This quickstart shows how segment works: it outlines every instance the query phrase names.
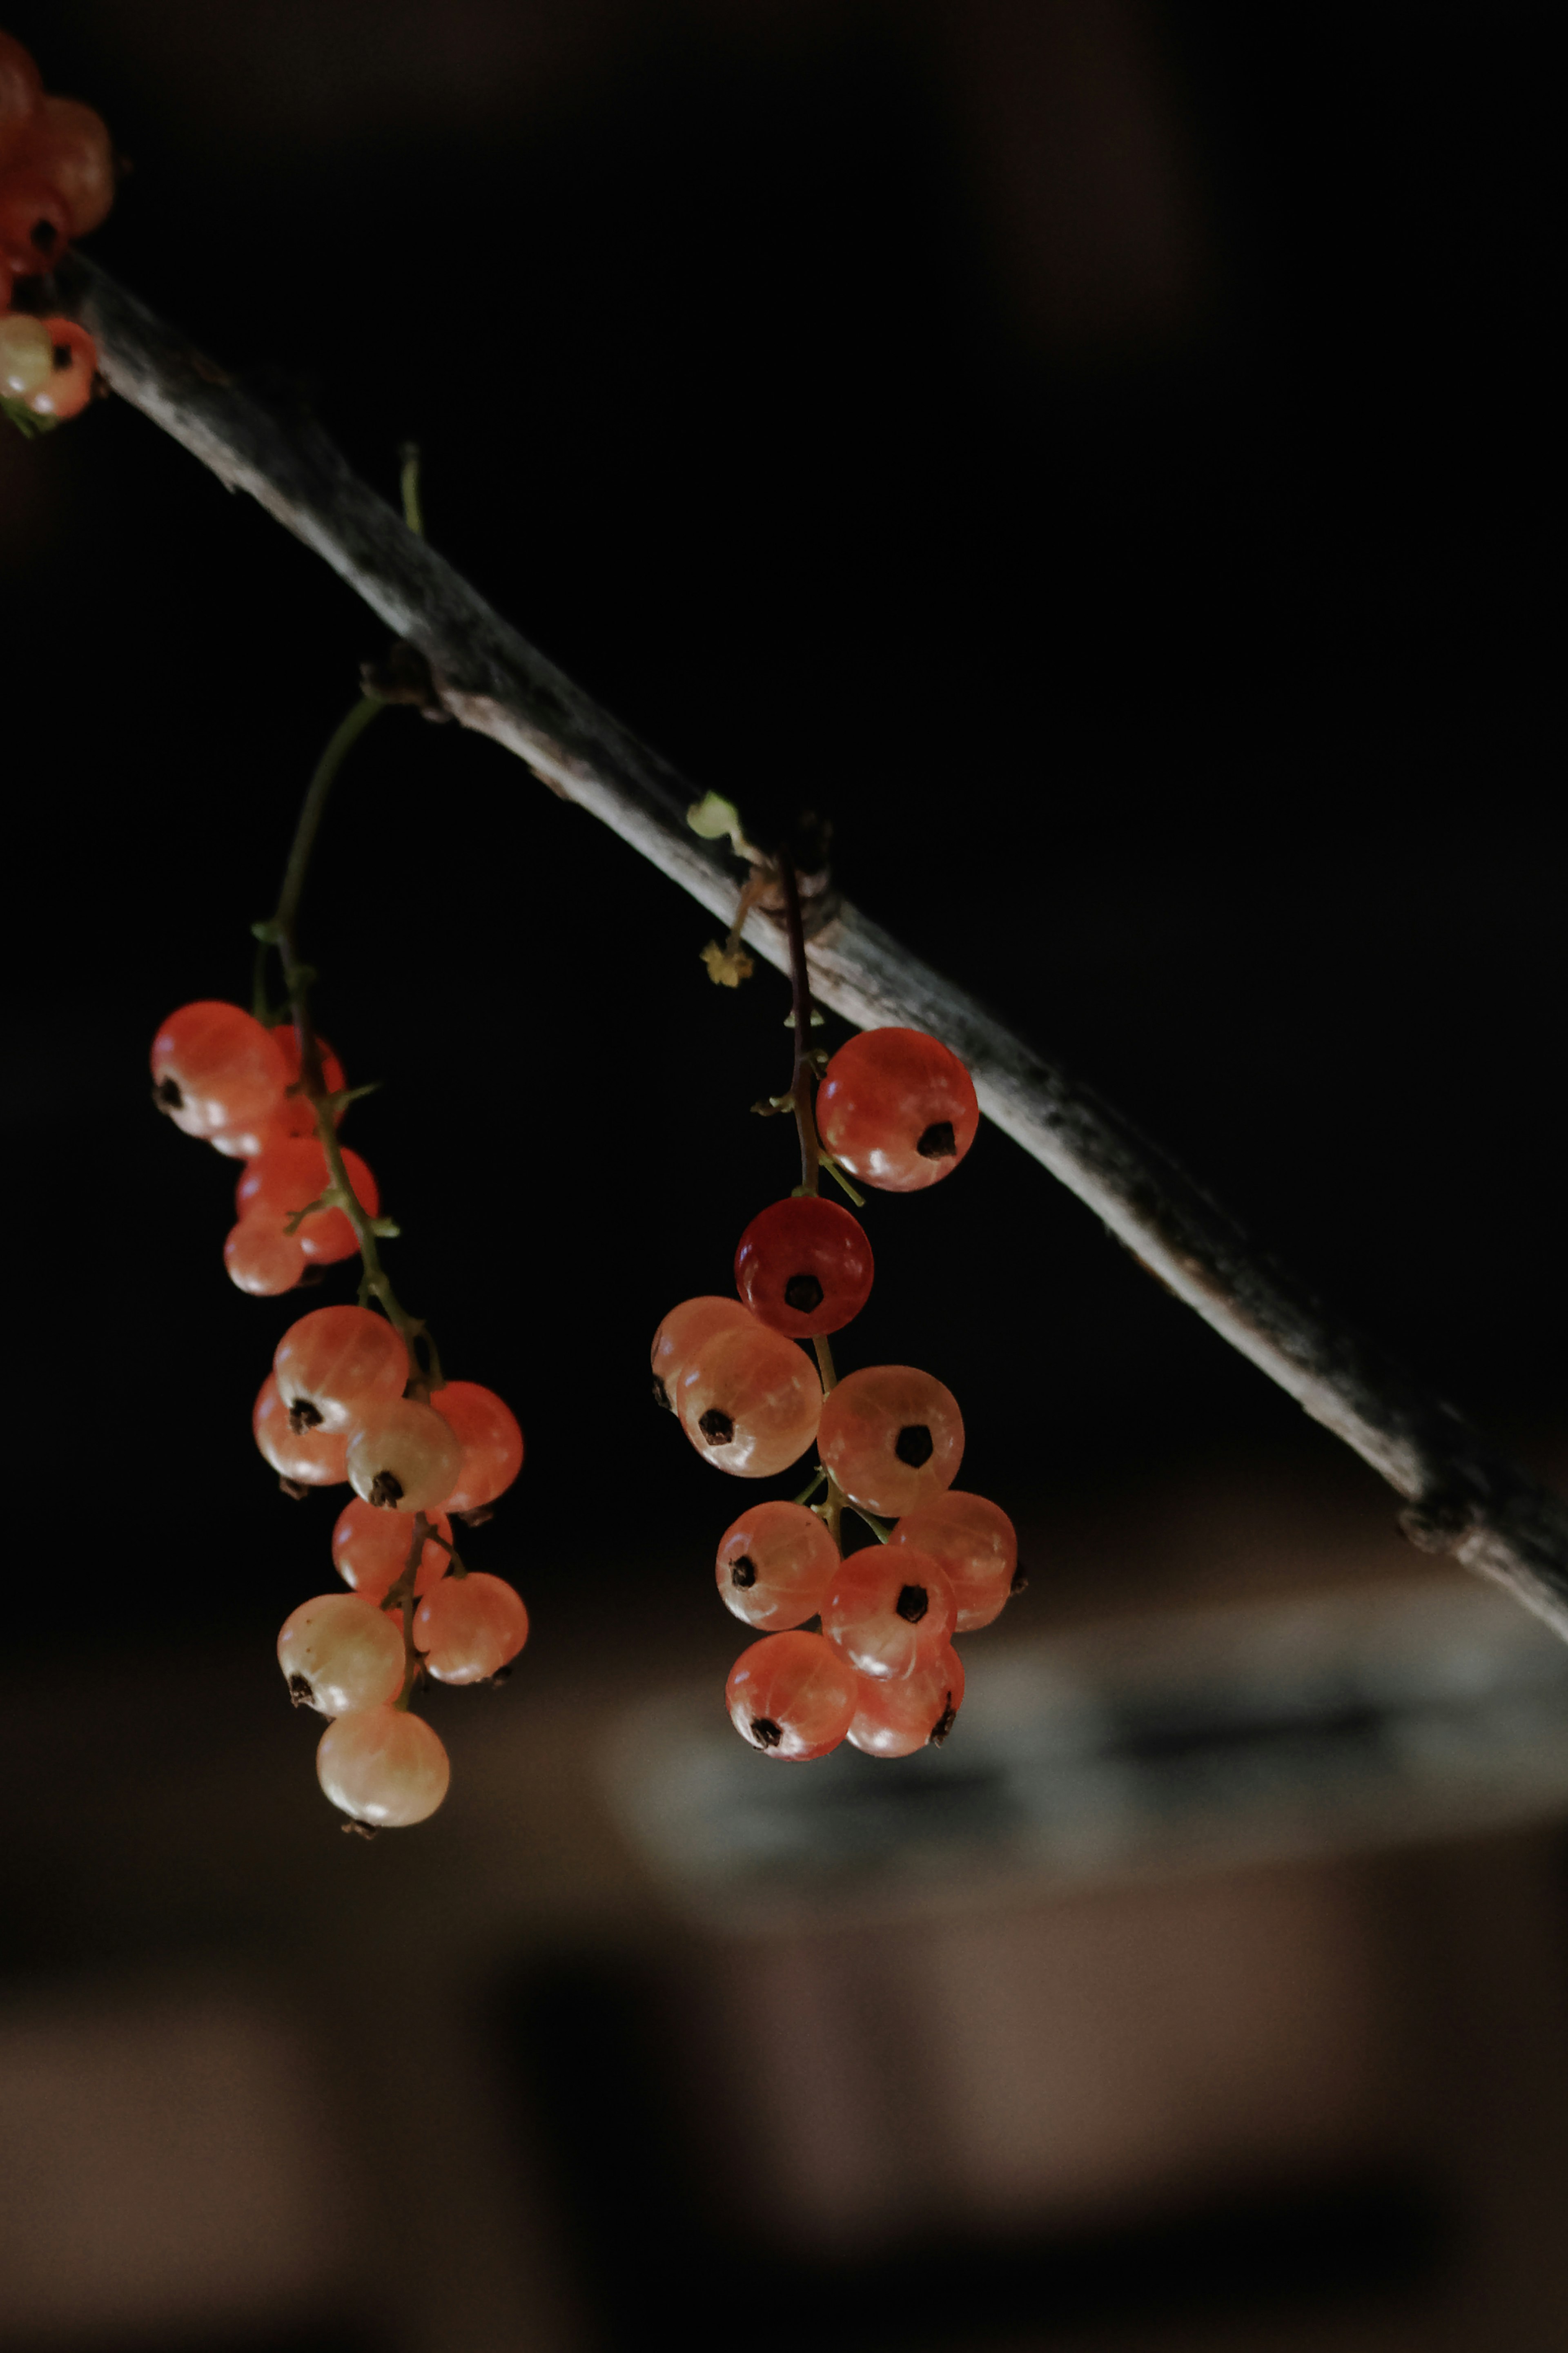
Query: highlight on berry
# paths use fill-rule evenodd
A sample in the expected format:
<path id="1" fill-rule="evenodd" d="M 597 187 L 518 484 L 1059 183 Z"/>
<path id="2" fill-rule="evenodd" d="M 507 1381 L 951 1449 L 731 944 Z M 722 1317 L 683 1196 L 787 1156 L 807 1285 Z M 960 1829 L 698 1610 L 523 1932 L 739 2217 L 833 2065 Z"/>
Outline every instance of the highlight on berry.
<path id="1" fill-rule="evenodd" d="M 58 313 L 54 275 L 73 240 L 89 233 L 109 215 L 115 194 L 115 163 L 105 124 L 92 109 L 70 98 L 47 94 L 30 54 L 10 36 L 0 30 L 0 407 L 25 432 L 45 431 L 82 411 L 91 398 L 98 382 L 98 355 L 93 338 L 75 321 Z"/>

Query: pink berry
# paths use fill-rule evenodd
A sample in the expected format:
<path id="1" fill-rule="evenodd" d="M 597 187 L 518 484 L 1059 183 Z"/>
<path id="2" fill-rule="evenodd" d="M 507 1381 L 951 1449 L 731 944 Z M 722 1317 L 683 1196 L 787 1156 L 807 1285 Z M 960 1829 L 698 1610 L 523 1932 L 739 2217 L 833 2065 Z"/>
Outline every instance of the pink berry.
<path id="1" fill-rule="evenodd" d="M 258 1156 L 248 1163 L 236 1190 L 237 1213 L 242 1221 L 251 1217 L 265 1218 L 280 1229 L 298 1210 L 321 1198 L 332 1181 L 324 1149 L 315 1137 L 282 1137 L 270 1142 Z M 345 1212 L 332 1208 L 311 1212 L 297 1228 L 297 1236 L 308 1259 L 325 1265 L 354 1255 L 358 1246 Z M 342 1156 L 353 1195 L 369 1218 L 379 1211 L 379 1192 L 373 1174 L 359 1155 L 344 1146 Z"/>
<path id="2" fill-rule="evenodd" d="M 433 1395 L 433 1406 L 455 1433 L 462 1448 L 462 1462 L 456 1484 L 445 1502 L 451 1514 L 476 1510 L 494 1502 L 516 1479 L 524 1457 L 523 1433 L 510 1409 L 494 1391 L 469 1381 L 449 1381 Z"/>
<path id="3" fill-rule="evenodd" d="M 348 1475 L 346 1464 L 347 1440 L 342 1432 L 290 1429 L 289 1410 L 279 1392 L 276 1377 L 269 1374 L 258 1396 L 253 1411 L 253 1432 L 259 1451 L 280 1477 L 304 1486 L 341 1483 Z"/>
<path id="4" fill-rule="evenodd" d="M 346 1441 L 346 1472 L 360 1497 L 374 1506 L 407 1514 L 445 1504 L 458 1478 L 462 1459 L 461 1444 L 441 1416 L 427 1404 L 402 1398 L 374 1406 L 364 1413 Z"/>
<path id="5" fill-rule="evenodd" d="M 231 1229 L 224 1247 L 225 1266 L 232 1282 L 244 1292 L 258 1296 L 276 1296 L 297 1287 L 309 1263 L 301 1242 L 262 1218 L 244 1219 Z"/>
<path id="6" fill-rule="evenodd" d="M 749 1312 L 738 1300 L 720 1295 L 702 1295 L 682 1302 L 664 1317 L 656 1332 L 650 1354 L 655 1395 L 659 1404 L 673 1409 L 675 1392 L 680 1377 L 697 1348 L 721 1329 L 747 1326 L 752 1321 Z"/>
<path id="7" fill-rule="evenodd" d="M 285 1083 L 284 1061 L 270 1033 L 242 1007 L 210 999 L 184 1006 L 166 1018 L 153 1044 L 151 1061 L 155 1103 L 184 1133 L 203 1138 L 267 1119 L 281 1101 Z"/>
<path id="8" fill-rule="evenodd" d="M 728 1677 L 725 1704 L 737 1729 L 756 1749 L 782 1761 L 810 1761 L 837 1746 L 846 1736 L 858 1703 L 858 1687 L 853 1669 L 820 1635 L 797 1631 L 772 1633 L 744 1651 Z"/>
<path id="9" fill-rule="evenodd" d="M 815 1438 L 824 1398 L 816 1368 L 798 1346 L 748 1317 L 746 1327 L 720 1329 L 698 1348 L 679 1377 L 675 1401 L 681 1424 L 693 1446 L 718 1468 L 742 1477 L 768 1477 L 795 1462 Z"/>
<path id="10" fill-rule="evenodd" d="M 838 1548 L 821 1520 L 805 1506 L 786 1501 L 768 1501 L 751 1507 L 733 1523 L 719 1545 L 715 1574 L 721 1596 L 735 1617 L 761 1630 L 773 1631 L 797 1626 L 820 1611 L 827 1585 L 839 1565 Z"/>
<path id="11" fill-rule="evenodd" d="M 904 1678 L 860 1678 L 858 1704 L 847 1736 L 852 1745 L 869 1756 L 901 1758 L 928 1745 L 940 1746 L 950 1734 L 963 1697 L 965 1670 L 953 1646 L 949 1641 Z"/>
<path id="12" fill-rule="evenodd" d="M 900 1678 L 923 1667 L 951 1638 L 957 1610 L 952 1588 L 939 1564 L 912 1546 L 875 1546 L 846 1556 L 830 1583 L 822 1607 L 823 1632 L 861 1676 Z"/>
<path id="13" fill-rule="evenodd" d="M 963 1426 L 955 1399 L 943 1385 L 923 1371 L 909 1366 L 872 1366 L 859 1369 L 842 1379 L 825 1400 L 817 1434 L 820 1461 L 852 1501 L 879 1514 L 903 1516 L 947 1488 L 956 1475 L 963 1451 Z"/>
<path id="14" fill-rule="evenodd" d="M 1012 1522 L 998 1506 L 983 1497 L 952 1488 L 933 1497 L 898 1522 L 891 1533 L 890 1546 L 911 1545 L 940 1563 L 953 1587 L 957 1606 L 956 1630 L 961 1633 L 976 1630 L 993 1622 L 1007 1601 L 1017 1564 L 1017 1541 Z"/>
<path id="15" fill-rule="evenodd" d="M 414 1640 L 433 1678 L 454 1685 L 491 1679 L 517 1656 L 528 1638 L 528 1616 L 521 1597 L 510 1584 L 490 1575 L 475 1572 L 459 1578 L 450 1575 L 434 1587 L 415 1613 Z"/>
<path id="16" fill-rule="evenodd" d="M 904 1191 L 926 1188 L 951 1172 L 970 1149 L 978 1128 L 979 1110 L 972 1080 L 960 1060 L 937 1039 L 910 1029 L 892 1027 L 865 1031 L 838 1050 L 828 1064 L 816 1097 L 816 1120 L 824 1146 L 852 1176 L 879 1188 Z"/>
<path id="17" fill-rule="evenodd" d="M 296 1702 L 307 1704 L 324 1715 L 335 1716 L 387 1704 L 397 1697 L 405 1676 L 405 1654 L 401 1625 L 355 1593 L 339 1592 L 315 1598 L 298 1608 L 285 1622 L 278 1640 L 278 1660 Z"/>
<path id="18" fill-rule="evenodd" d="M 440 1739 L 424 1719 L 390 1705 L 339 1716 L 324 1731 L 317 1751 L 318 1778 L 325 1796 L 351 1817 L 375 1827 L 408 1827 L 431 1816 L 444 1799 L 449 1782 L 449 1762 Z"/>
<path id="19" fill-rule="evenodd" d="M 403 1576 L 412 1546 L 414 1530 L 406 1516 L 378 1509 L 356 1496 L 344 1507 L 332 1531 L 332 1561 L 346 1584 L 365 1599 L 379 1604 Z M 446 1575 L 449 1556 L 434 1535 L 451 1543 L 451 1525 L 444 1512 L 427 1514 L 433 1535 L 425 1539 L 414 1586 L 416 1598 L 425 1595 Z"/>
<path id="20" fill-rule="evenodd" d="M 401 1397 L 410 1377 L 407 1349 L 400 1335 L 385 1317 L 356 1305 L 335 1305 L 314 1310 L 288 1328 L 274 1353 L 273 1370 L 290 1415 L 290 1428 L 347 1431 L 355 1428 L 368 1409 Z"/>

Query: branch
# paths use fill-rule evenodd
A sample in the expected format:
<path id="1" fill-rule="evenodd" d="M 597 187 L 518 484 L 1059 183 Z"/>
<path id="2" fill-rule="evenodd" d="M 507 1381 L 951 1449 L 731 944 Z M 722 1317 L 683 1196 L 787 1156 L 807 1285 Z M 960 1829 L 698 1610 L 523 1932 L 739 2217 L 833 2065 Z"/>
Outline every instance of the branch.
<path id="1" fill-rule="evenodd" d="M 1373 1468 L 1408 1502 L 1401 1524 L 1422 1549 L 1452 1552 L 1568 1636 L 1568 1507 L 1294 1283 L 1201 1188 L 1121 1117 L 844 901 L 830 898 L 815 908 L 808 953 L 815 995 L 860 1028 L 898 1023 L 936 1033 L 970 1065 L 984 1112 L 1091 1208 L 1150 1272 Z M 441 703 L 457 720 L 510 749 L 559 794 L 586 808 L 726 923 L 735 905 L 740 872 L 723 849 L 697 839 L 684 823 L 692 788 L 529 644 L 359 479 L 312 420 L 274 410 L 226 375 L 99 269 L 78 256 L 65 275 L 78 314 L 97 340 L 107 381 L 233 488 L 246 491 L 339 574 L 393 632 L 426 657 Z M 789 970 L 788 937 L 778 921 L 753 911 L 744 926 L 747 941 L 779 969 Z"/>

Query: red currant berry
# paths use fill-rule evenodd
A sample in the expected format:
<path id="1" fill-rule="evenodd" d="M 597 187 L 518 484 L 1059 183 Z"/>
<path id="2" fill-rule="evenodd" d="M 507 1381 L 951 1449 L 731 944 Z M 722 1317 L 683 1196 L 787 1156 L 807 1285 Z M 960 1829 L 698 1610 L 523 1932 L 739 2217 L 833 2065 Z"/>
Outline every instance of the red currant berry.
<path id="1" fill-rule="evenodd" d="M 649 1355 L 656 1398 L 660 1405 L 673 1410 L 675 1392 L 679 1377 L 698 1348 L 720 1329 L 742 1327 L 751 1322 L 749 1311 L 736 1299 L 716 1295 L 702 1295 L 681 1303 L 665 1316 L 657 1330 Z"/>
<path id="2" fill-rule="evenodd" d="M 852 1501 L 879 1514 L 902 1517 L 948 1487 L 956 1475 L 963 1451 L 964 1430 L 956 1402 L 944 1386 L 928 1374 L 909 1366 L 878 1366 L 859 1369 L 841 1380 L 825 1401 L 818 1433 L 818 1450 L 823 1464 Z"/>
<path id="3" fill-rule="evenodd" d="M 280 1395 L 275 1377 L 269 1374 L 258 1397 L 253 1411 L 253 1431 L 259 1451 L 282 1478 L 304 1485 L 329 1485 L 342 1482 L 348 1475 L 346 1464 L 347 1440 L 342 1432 L 289 1430 L 289 1411 Z"/>
<path id="4" fill-rule="evenodd" d="M 94 110 L 76 100 L 44 95 L 16 151 L 17 167 L 48 185 L 65 207 L 68 237 L 84 237 L 101 223 L 112 206 L 116 187 L 112 154 L 107 126 Z"/>
<path id="5" fill-rule="evenodd" d="M 851 1667 L 820 1635 L 797 1631 L 769 1634 L 742 1652 L 728 1678 L 725 1698 L 731 1720 L 742 1736 L 765 1755 L 784 1761 L 808 1761 L 827 1753 L 845 1738 L 860 1697 L 857 1679 Z"/>
<path id="6" fill-rule="evenodd" d="M 822 1607 L 823 1632 L 862 1677 L 902 1677 L 925 1665 L 952 1634 L 957 1607 L 952 1586 L 938 1563 L 912 1547 L 878 1545 L 846 1556 L 831 1580 Z"/>
<path id="7" fill-rule="evenodd" d="M 965 1670 L 950 1641 L 904 1678 L 860 1678 L 858 1706 L 847 1736 L 852 1745 L 874 1757 L 905 1757 L 928 1745 L 940 1746 L 950 1734 L 963 1697 Z"/>
<path id="8" fill-rule="evenodd" d="M 526 1641 L 530 1625 L 523 1601 L 510 1583 L 484 1573 L 472 1572 L 461 1578 L 450 1575 L 434 1587 L 415 1615 L 414 1638 L 432 1678 L 451 1684 L 464 1684 L 493 1678 L 519 1654 Z"/>
<path id="9" fill-rule="evenodd" d="M 40 321 L 22 313 L 0 317 L 0 395 L 26 400 L 47 382 L 53 368 L 53 346 Z M 5 263 L 0 260 L 0 297 L 5 293 Z"/>
<path id="10" fill-rule="evenodd" d="M 824 1145 L 852 1176 L 877 1187 L 897 1191 L 924 1189 L 951 1172 L 970 1149 L 978 1128 L 979 1112 L 973 1082 L 962 1061 L 937 1039 L 910 1029 L 892 1027 L 862 1032 L 838 1050 L 828 1064 L 816 1097 L 816 1121 Z"/>
<path id="11" fill-rule="evenodd" d="M 434 1408 L 455 1433 L 462 1448 L 462 1462 L 456 1484 L 445 1502 L 450 1513 L 476 1510 L 495 1501 L 514 1482 L 524 1457 L 523 1433 L 507 1404 L 491 1390 L 469 1381 L 450 1381 L 434 1394 Z"/>
<path id="12" fill-rule="evenodd" d="M 317 1769 L 320 1785 L 331 1802 L 353 1818 L 379 1828 L 411 1826 L 430 1817 L 444 1800 L 449 1783 L 449 1760 L 438 1736 L 426 1720 L 392 1705 L 342 1715 L 328 1725 L 317 1748 Z"/>
<path id="13" fill-rule="evenodd" d="M 264 1218 L 280 1229 L 294 1212 L 320 1198 L 332 1182 L 324 1150 L 312 1137 L 285 1137 L 270 1145 L 247 1166 L 237 1187 L 236 1203 L 239 1219 Z M 312 1212 L 297 1229 L 297 1236 L 308 1259 L 329 1264 L 353 1255 L 358 1247 L 345 1213 L 334 1208 Z M 379 1212 L 379 1194 L 373 1174 L 361 1157 L 346 1146 L 342 1154 L 353 1193 L 369 1218 Z"/>
<path id="14" fill-rule="evenodd" d="M 768 1477 L 795 1462 L 815 1438 L 824 1399 L 816 1369 L 795 1345 L 748 1318 L 746 1328 L 720 1329 L 698 1348 L 680 1376 L 676 1391 L 676 1408 L 689 1441 L 715 1466 L 740 1477 Z"/>
<path id="15" fill-rule="evenodd" d="M 869 1242 L 858 1221 L 840 1206 L 819 1198 L 799 1197 L 775 1202 L 754 1218 L 741 1238 L 735 1260 L 735 1281 L 741 1299 L 761 1323 L 796 1340 L 834 1333 L 848 1324 L 866 1303 L 872 1284 L 873 1264 Z"/>
<path id="16" fill-rule="evenodd" d="M 811 1510 L 792 1502 L 768 1501 L 752 1507 L 735 1521 L 720 1543 L 715 1575 L 721 1598 L 737 1619 L 767 1632 L 795 1627 L 820 1612 L 827 1586 L 840 1561 L 837 1547 L 822 1521 Z"/>
<path id="17" fill-rule="evenodd" d="M 369 1409 L 347 1440 L 347 1474 L 359 1496 L 376 1507 L 409 1514 L 444 1504 L 456 1483 L 462 1463 L 462 1445 L 440 1415 L 426 1403 L 402 1398 Z"/>
<path id="18" fill-rule="evenodd" d="M 150 1058 L 155 1102 L 184 1133 L 205 1138 L 226 1129 L 267 1122 L 276 1112 L 285 1082 L 282 1060 L 271 1034 L 243 1008 L 224 1002 L 202 1001 L 181 1008 L 165 1020 L 153 1042 Z"/>
<path id="19" fill-rule="evenodd" d="M 952 1585 L 957 1603 L 956 1632 L 974 1631 L 993 1622 L 1007 1601 L 1017 1563 L 1017 1542 L 1012 1522 L 997 1505 L 980 1496 L 953 1489 L 932 1498 L 899 1521 L 891 1532 L 890 1546 L 910 1544 L 940 1563 Z"/>
<path id="20" fill-rule="evenodd" d="M 69 233 L 69 210 L 63 197 L 41 176 L 29 169 L 8 171 L 0 185 L 0 254 L 16 279 L 41 276 L 53 269 L 67 249 Z"/>
<path id="21" fill-rule="evenodd" d="M 332 1534 L 332 1559 L 345 1583 L 364 1599 L 380 1604 L 405 1571 L 412 1546 L 412 1532 L 407 1519 L 376 1508 L 356 1496 L 341 1513 Z M 434 1536 L 451 1542 L 451 1524 L 443 1512 L 427 1514 L 433 1534 L 425 1539 L 415 1582 L 416 1597 L 424 1597 L 446 1574 L 449 1556 Z"/>
<path id="22" fill-rule="evenodd" d="M 309 1704 L 321 1714 L 332 1717 L 385 1704 L 399 1695 L 406 1664 L 401 1625 L 355 1593 L 337 1592 L 301 1604 L 285 1622 L 278 1640 L 278 1660 L 297 1704 Z"/>
<path id="23" fill-rule="evenodd" d="M 75 322 L 59 317 L 49 317 L 41 322 L 51 342 L 51 373 L 47 380 L 31 396 L 26 405 L 36 414 L 65 420 L 81 412 L 92 396 L 98 366 L 97 347 L 91 336 Z"/>
<path id="24" fill-rule="evenodd" d="M 38 71 L 29 53 L 11 36 L 0 31 L 0 167 L 4 166 L 20 144 L 42 101 L 42 89 Z"/>
<path id="25" fill-rule="evenodd" d="M 299 1092 L 286 1092 L 275 1134 L 311 1136 L 316 1134 L 314 1105 L 302 1086 L 302 1060 L 296 1030 L 289 1021 L 275 1026 L 271 1033 L 277 1041 L 286 1068 L 286 1088 L 299 1088 Z M 347 1082 L 342 1065 L 328 1043 L 318 1037 L 325 1092 L 332 1095 L 345 1090 Z"/>
<path id="26" fill-rule="evenodd" d="M 224 1246 L 224 1260 L 230 1280 L 242 1291 L 256 1296 L 274 1296 L 297 1287 L 309 1262 L 298 1237 L 286 1236 L 281 1228 L 263 1217 L 243 1219 L 231 1229 Z"/>
<path id="27" fill-rule="evenodd" d="M 403 1338 L 385 1317 L 356 1305 L 334 1305 L 315 1310 L 289 1327 L 274 1353 L 273 1370 L 289 1413 L 291 1429 L 347 1430 L 356 1427 L 368 1409 L 401 1397 L 410 1377 L 408 1353 Z"/>

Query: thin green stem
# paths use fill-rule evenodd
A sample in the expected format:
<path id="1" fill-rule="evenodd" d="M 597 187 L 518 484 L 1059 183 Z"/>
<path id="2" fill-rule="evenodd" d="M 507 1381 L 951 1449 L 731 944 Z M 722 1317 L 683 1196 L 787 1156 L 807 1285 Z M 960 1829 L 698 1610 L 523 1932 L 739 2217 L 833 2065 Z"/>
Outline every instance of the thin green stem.
<path id="1" fill-rule="evenodd" d="M 300 902 L 315 843 L 331 789 L 347 754 L 364 730 L 386 705 L 381 698 L 367 694 L 361 697 L 340 723 L 322 754 L 309 786 L 292 842 L 278 905 L 268 928 L 280 948 L 288 946 L 287 961 L 293 962 L 292 944 Z"/>
<path id="2" fill-rule="evenodd" d="M 781 850 L 777 863 L 785 901 L 786 926 L 790 950 L 794 1018 L 794 1063 L 791 1090 L 800 1146 L 802 1168 L 801 1193 L 815 1196 L 819 1188 L 820 1146 L 814 1116 L 812 1090 L 816 1073 L 811 1059 L 812 1000 L 796 873 L 788 850 Z"/>

